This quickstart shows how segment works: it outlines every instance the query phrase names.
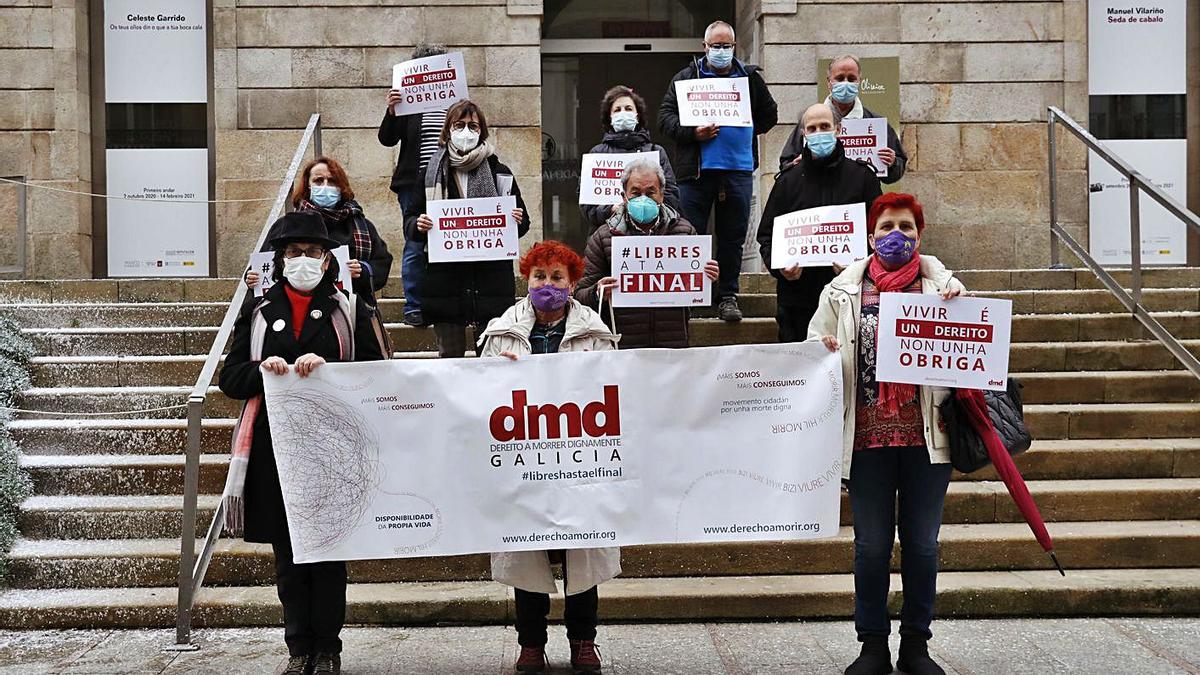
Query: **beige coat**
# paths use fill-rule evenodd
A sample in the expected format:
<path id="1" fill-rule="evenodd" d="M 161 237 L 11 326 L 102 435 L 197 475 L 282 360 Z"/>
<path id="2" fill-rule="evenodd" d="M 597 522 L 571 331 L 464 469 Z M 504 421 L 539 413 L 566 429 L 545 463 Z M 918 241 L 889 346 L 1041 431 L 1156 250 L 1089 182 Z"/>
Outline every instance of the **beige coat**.
<path id="1" fill-rule="evenodd" d="M 557 587 L 546 551 L 495 552 L 491 556 L 492 577 L 496 581 L 531 592 L 554 593 Z M 481 357 L 497 356 L 505 350 L 520 357 L 531 354 L 530 334 L 535 322 L 535 315 L 530 300 L 525 297 L 499 317 L 491 321 L 480 339 L 482 346 Z M 611 579 L 620 573 L 620 549 L 616 547 L 587 549 L 570 549 L 566 551 L 566 595 L 573 595 L 587 590 Z M 604 324 L 596 312 L 572 299 L 567 313 L 565 332 L 558 353 L 588 351 L 616 350 L 618 339 Z"/>
<path id="2" fill-rule="evenodd" d="M 834 335 L 840 343 L 844 388 L 844 433 L 843 478 L 849 479 L 855 436 L 858 365 L 857 348 L 861 318 L 861 286 L 870 258 L 851 265 L 825 287 L 820 295 L 818 308 L 809 325 L 808 340 L 817 340 L 826 335 Z M 922 386 L 920 393 L 925 440 L 932 464 L 949 463 L 949 438 L 943 427 L 938 406 L 951 394 L 948 388 Z M 926 294 L 937 294 L 949 288 L 965 291 L 964 287 L 942 263 L 933 256 L 921 255 L 920 260 L 922 292 Z"/>

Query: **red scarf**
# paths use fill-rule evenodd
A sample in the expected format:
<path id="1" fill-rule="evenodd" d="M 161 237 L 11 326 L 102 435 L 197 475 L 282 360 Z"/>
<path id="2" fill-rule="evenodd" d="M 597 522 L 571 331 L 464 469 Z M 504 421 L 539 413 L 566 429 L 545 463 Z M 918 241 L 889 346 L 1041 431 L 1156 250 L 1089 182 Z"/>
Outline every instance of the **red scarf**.
<path id="1" fill-rule="evenodd" d="M 920 263 L 919 254 L 915 252 L 910 261 L 895 271 L 887 271 L 876 255 L 871 256 L 869 266 L 869 276 L 880 293 L 889 292 L 902 292 L 914 283 L 920 274 Z M 897 383 L 879 382 L 879 395 L 877 404 L 885 417 L 893 417 L 899 414 L 900 404 L 910 402 L 917 394 L 917 385 Z"/>

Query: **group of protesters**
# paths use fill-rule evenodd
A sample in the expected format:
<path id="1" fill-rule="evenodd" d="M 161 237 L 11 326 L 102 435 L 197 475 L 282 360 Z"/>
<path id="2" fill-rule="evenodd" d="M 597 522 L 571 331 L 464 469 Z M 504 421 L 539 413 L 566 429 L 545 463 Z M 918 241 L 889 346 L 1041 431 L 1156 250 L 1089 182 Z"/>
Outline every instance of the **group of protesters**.
<path id="1" fill-rule="evenodd" d="M 689 346 L 687 308 L 611 309 L 613 240 L 621 237 L 706 234 L 712 221 L 716 258 L 704 265 L 721 321 L 739 322 L 738 283 L 750 215 L 758 137 L 777 125 L 777 106 L 759 69 L 735 58 L 736 36 L 730 24 L 715 21 L 704 33 L 702 54 L 674 75 L 653 121 L 642 96 L 623 84 L 610 88 L 601 104 L 604 137 L 592 153 L 657 153 L 631 162 L 623 170 L 621 204 L 580 206 L 589 236 L 583 256 L 559 241 L 533 245 L 518 263 L 529 293 L 518 301 L 511 261 L 429 262 L 425 243 L 434 223 L 426 209 L 433 200 L 514 196 L 519 236 L 529 230 L 530 217 L 513 172 L 502 160 L 481 105 L 460 99 L 446 110 L 399 116 L 393 113 L 401 93 L 391 91 L 378 135 L 383 146 L 400 146 L 392 182 L 404 223 L 402 263 L 405 325 L 433 328 L 440 358 L 462 358 L 473 349 L 479 356 L 519 359 L 543 353 Z M 844 670 L 849 675 L 892 673 L 888 599 L 893 542 L 899 525 L 904 589 L 898 668 L 913 675 L 943 673 L 928 653 L 938 562 L 938 534 L 950 470 L 938 407 L 945 390 L 877 382 L 875 364 L 880 293 L 896 291 L 956 296 L 965 289 L 937 259 L 920 252 L 924 218 L 920 201 L 906 193 L 882 194 L 881 185 L 902 179 L 908 159 L 893 128 L 879 157 L 888 169 L 881 179 L 868 164 L 848 158 L 839 139 L 839 124 L 845 118 L 877 117 L 859 99 L 860 62 L 850 54 L 833 59 L 828 70 L 829 98 L 804 110 L 778 161 L 779 173 L 763 209 L 756 240 L 769 269 L 774 218 L 808 208 L 859 203 L 865 205 L 870 256 L 845 268 L 792 266 L 769 270 L 776 279 L 776 317 L 780 342 L 818 340 L 840 355 L 845 387 L 843 468 L 854 518 L 855 625 L 862 654 Z M 347 566 L 342 562 L 294 564 L 263 397 L 263 373 L 308 375 L 323 363 L 390 358 L 391 346 L 374 305 L 392 269 L 393 255 L 354 197 L 345 169 L 333 158 L 321 157 L 305 165 L 293 193 L 294 209 L 270 230 L 265 250 L 275 251 L 274 286 L 244 307 L 219 382 L 226 395 L 247 401 L 234 433 L 233 461 L 226 491 L 227 528 L 249 541 L 273 545 L 289 658 L 284 674 L 340 673 L 340 632 L 345 616 Z M 556 565 L 564 566 L 566 628 L 574 673 L 599 673 L 597 586 L 621 573 L 619 548 L 493 554 L 493 578 L 514 586 L 520 673 L 546 672 L 547 621 Z M 676 100 L 677 82 L 705 78 L 748 78 L 753 127 L 683 126 Z M 330 251 L 348 245 L 353 296 L 337 289 L 338 263 Z M 675 163 L 651 138 L 651 123 L 676 144 Z M 413 58 L 445 53 L 440 46 L 420 45 Z"/>

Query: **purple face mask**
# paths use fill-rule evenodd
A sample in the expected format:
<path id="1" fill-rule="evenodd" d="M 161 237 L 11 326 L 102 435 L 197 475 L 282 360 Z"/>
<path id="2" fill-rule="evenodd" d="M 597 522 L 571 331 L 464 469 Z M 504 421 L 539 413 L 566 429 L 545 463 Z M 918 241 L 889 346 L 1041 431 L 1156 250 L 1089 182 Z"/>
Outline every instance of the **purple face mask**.
<path id="1" fill-rule="evenodd" d="M 916 250 L 916 240 L 909 237 L 899 230 L 894 230 L 881 238 L 875 238 L 874 243 L 875 255 L 884 263 L 891 266 L 900 266 L 909 262 Z"/>
<path id="2" fill-rule="evenodd" d="M 529 291 L 529 297 L 535 309 L 544 312 L 551 312 L 556 311 L 562 308 L 567 304 L 569 297 L 569 289 L 547 284 Z"/>

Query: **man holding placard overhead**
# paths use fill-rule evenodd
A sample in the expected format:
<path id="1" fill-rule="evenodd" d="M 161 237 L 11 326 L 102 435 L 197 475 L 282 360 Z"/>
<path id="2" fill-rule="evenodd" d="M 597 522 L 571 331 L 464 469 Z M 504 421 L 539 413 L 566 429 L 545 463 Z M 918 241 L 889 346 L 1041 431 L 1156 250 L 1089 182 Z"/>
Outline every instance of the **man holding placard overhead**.
<path id="1" fill-rule="evenodd" d="M 733 57 L 736 41 L 733 29 L 727 22 L 717 21 L 707 27 L 703 42 L 705 57 L 695 59 L 673 77 L 660 107 L 658 121 L 661 131 L 677 143 L 675 171 L 679 181 L 683 215 L 701 234 L 706 234 L 710 215 L 715 210 L 714 222 L 720 271 L 717 292 L 720 299 L 719 317 L 728 322 L 740 321 L 743 315 L 737 303 L 738 283 L 753 191 L 753 172 L 758 163 L 756 136 L 767 133 L 778 122 L 777 106 L 757 66 L 742 63 Z"/>

